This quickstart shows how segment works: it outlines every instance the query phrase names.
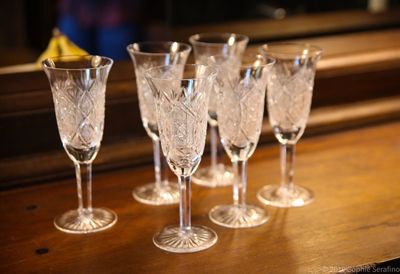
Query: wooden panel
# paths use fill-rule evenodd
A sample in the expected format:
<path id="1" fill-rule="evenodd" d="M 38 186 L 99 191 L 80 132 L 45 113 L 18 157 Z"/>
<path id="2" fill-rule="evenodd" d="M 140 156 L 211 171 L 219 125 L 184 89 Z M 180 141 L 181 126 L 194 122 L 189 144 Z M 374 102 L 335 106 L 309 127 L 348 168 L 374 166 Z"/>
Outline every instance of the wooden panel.
<path id="1" fill-rule="evenodd" d="M 2 133 L 0 137 L 1 142 L 9 144 L 2 149 L 0 158 L 4 158 L 20 156 L 36 153 L 44 152 L 60 148 L 60 140 L 53 108 L 45 110 L 32 112 L 28 115 L 20 114 L 0 117 L 0 129 Z M 126 138 L 144 137 L 145 133 L 140 118 L 136 99 L 117 103 L 109 102 L 106 105 L 105 127 L 103 139 L 105 144 L 111 143 Z"/>
<path id="2" fill-rule="evenodd" d="M 178 206 L 153 207 L 136 203 L 131 196 L 131 189 L 135 185 L 153 180 L 152 167 L 147 167 L 100 174 L 94 170 L 94 201 L 96 206 L 104 206 L 114 209 L 119 217 L 117 224 L 110 230 L 91 235 L 67 235 L 56 230 L 52 223 L 54 216 L 76 206 L 76 192 L 73 178 L 45 185 L 8 191 L 0 193 L 0 214 L 2 221 L 0 228 L 0 273 L 233 273 L 327 273 L 331 270 L 389 260 L 400 256 L 400 210 L 400 173 L 398 166 L 400 159 L 400 122 L 395 122 L 301 140 L 298 145 L 295 174 L 296 182 L 312 189 L 316 196 L 315 202 L 303 208 L 287 209 L 266 208 L 272 217 L 267 224 L 257 228 L 232 230 L 216 226 L 208 220 L 207 213 L 214 205 L 231 202 L 231 188 L 209 189 L 193 186 L 193 223 L 210 226 L 218 232 L 219 240 L 215 246 L 204 252 L 189 254 L 170 254 L 156 248 L 152 242 L 152 236 L 164 226 L 178 223 Z M 248 202 L 258 204 L 255 194 L 263 185 L 277 183 L 279 179 L 278 144 L 258 148 L 249 163 L 249 177 Z"/>
<path id="3" fill-rule="evenodd" d="M 384 121 L 400 120 L 400 97 L 387 98 L 352 104 L 337 106 L 323 107 L 312 110 L 305 134 L 304 138 L 320 134 L 324 134 L 344 129 L 368 125 Z M 29 184 L 33 182 L 39 183 L 45 181 L 52 180 L 66 176 L 73 177 L 74 174 L 71 162 L 62 148 L 58 136 L 53 136 L 57 141 L 50 142 L 59 148 L 50 152 L 46 152 L 31 154 L 27 158 L 25 154 L 18 157 L 7 158 L 0 162 L 0 190 Z M 145 136 L 141 137 L 133 137 L 108 143 L 103 142 L 102 146 L 98 155 L 94 162 L 96 170 L 101 171 L 124 167 L 130 167 L 152 163 L 152 148 L 150 139 Z M 263 122 L 260 144 L 269 144 L 277 142 L 274 138 L 267 116 Z M 209 147 L 207 143 L 205 152 L 207 155 Z"/>
<path id="4" fill-rule="evenodd" d="M 282 20 L 266 19 L 253 20 L 223 23 L 219 24 L 178 27 L 172 30 L 173 38 L 182 41 L 188 41 L 189 36 L 196 33 L 211 32 L 231 32 L 245 34 L 249 36 L 252 42 L 261 42 L 282 39 L 290 39 L 296 37 L 302 37 L 333 33 L 348 32 L 388 27 L 399 26 L 400 22 L 400 10 L 398 9 L 382 13 L 373 14 L 363 10 L 357 10 L 319 13 L 315 14 L 299 15 L 290 16 Z"/>
<path id="5" fill-rule="evenodd" d="M 0 86 L 3 88 L 0 90 L 0 94 L 12 93 L 30 90 L 49 89 L 48 85 L 48 81 L 42 69 L 34 64 L 23 64 L 10 67 L 0 67 Z M 131 62 L 127 60 L 128 61 L 116 62 L 114 63 L 109 75 L 108 81 L 110 82 L 131 79 L 134 72 L 133 67 Z"/>
<path id="6" fill-rule="evenodd" d="M 9 187 L 67 175 L 72 176 L 70 166 L 61 147 L 56 126 L 51 92 L 46 78 L 42 70 L 11 74 L 0 74 L 0 143 L 7 144 L 0 149 L 0 188 Z M 308 39 L 302 40 L 322 46 L 325 50 L 323 58 L 319 64 L 315 84 L 313 100 L 313 109 L 350 104 L 373 99 L 396 96 L 400 95 L 400 30 L 388 30 Z M 130 60 L 115 63 L 111 73 L 107 88 L 106 121 L 102 151 L 108 151 L 101 161 L 101 170 L 135 164 L 147 164 L 151 162 L 151 147 L 140 120 L 133 70 Z M 399 113 L 392 109 L 388 111 L 384 107 L 376 113 L 385 112 L 385 116 L 379 116 L 381 120 L 392 119 L 390 113 L 395 117 Z M 312 134 L 319 126 L 326 132 L 331 124 L 327 122 L 324 126 L 322 123 L 315 127 L 311 126 L 307 134 Z M 264 132 L 263 140 L 270 143 L 273 139 L 268 132 Z M 135 153 L 134 144 L 148 149 Z M 37 165 L 44 160 L 53 163 L 48 165 Z M 369 123 L 364 119 L 356 120 L 358 124 Z M 249 51 L 257 51 L 257 46 L 249 46 Z M 132 149 L 124 149 L 124 144 L 132 145 Z M 333 113 L 339 113 L 343 110 L 338 108 Z M 336 130 L 341 126 L 336 126 L 331 129 Z"/>

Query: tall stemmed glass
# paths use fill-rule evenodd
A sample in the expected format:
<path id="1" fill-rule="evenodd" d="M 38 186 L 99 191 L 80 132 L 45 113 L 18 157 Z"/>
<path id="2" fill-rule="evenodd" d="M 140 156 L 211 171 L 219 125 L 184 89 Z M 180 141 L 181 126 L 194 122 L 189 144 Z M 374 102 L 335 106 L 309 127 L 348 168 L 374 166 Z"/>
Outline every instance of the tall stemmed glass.
<path id="1" fill-rule="evenodd" d="M 231 63 L 240 63 L 243 54 L 246 48 L 249 38 L 243 35 L 231 33 L 204 33 L 191 36 L 189 40 L 193 47 L 196 63 L 204 65 L 208 63 L 208 57 L 216 55 L 222 55 L 227 57 Z M 208 116 L 208 120 L 210 132 L 211 165 L 207 167 L 200 167 L 193 177 L 193 182 L 200 185 L 208 187 L 220 187 L 230 185 L 233 183 L 233 175 L 231 170 L 222 163 L 219 163 L 218 154 L 218 147 L 219 141 L 217 127 L 218 127 L 217 116 L 217 111 L 218 106 L 216 98 L 216 91 L 212 89 L 210 97 Z"/>
<path id="2" fill-rule="evenodd" d="M 49 80 L 52 92 L 58 128 L 64 149 L 69 157 L 74 162 L 76 174 L 78 198 L 78 209 L 69 211 L 55 218 L 54 223 L 56 227 L 63 232 L 79 234 L 95 232 L 110 228 L 117 220 L 117 215 L 111 210 L 104 208 L 92 208 L 92 163 L 98 152 L 103 134 L 105 106 L 105 94 L 107 78 L 113 62 L 110 58 L 95 56 L 66 56 L 68 57 L 50 58 L 43 61 L 42 65 Z M 86 205 L 84 205 L 84 199 L 82 181 L 86 184 Z"/>
<path id="3" fill-rule="evenodd" d="M 209 214 L 210 219 L 215 223 L 222 226 L 232 228 L 241 228 L 258 226 L 266 222 L 269 218 L 267 212 L 262 208 L 252 205 L 246 204 L 247 177 L 247 160 L 254 152 L 258 142 L 261 131 L 264 109 L 265 93 L 268 70 L 274 64 L 274 59 L 267 59 L 259 55 L 249 57 L 245 56 L 242 67 L 236 68 L 229 63 L 231 62 L 218 61 L 219 57 L 210 57 L 211 61 L 215 60 L 219 70 L 217 78 L 219 106 L 217 110 L 219 129 L 222 143 L 232 162 L 235 176 L 233 187 L 233 204 L 229 205 L 219 205 L 213 208 Z"/>
<path id="4" fill-rule="evenodd" d="M 281 185 L 267 185 L 258 192 L 258 196 L 259 200 L 266 204 L 278 207 L 298 207 L 308 204 L 313 201 L 314 197 L 312 190 L 293 184 L 295 148 L 297 142 L 304 132 L 310 111 L 316 66 L 322 52 L 320 48 L 312 45 L 293 43 L 271 43 L 260 48 L 260 52 L 266 56 L 271 57 L 276 59 L 276 63 L 269 74 L 267 88 L 267 98 L 270 124 L 276 137 L 281 145 Z"/>
<path id="5" fill-rule="evenodd" d="M 155 173 L 155 183 L 151 183 L 141 186 L 136 187 L 132 193 L 134 198 L 138 201 L 146 204 L 155 205 L 165 205 L 178 203 L 179 199 L 179 192 L 177 184 L 168 182 L 168 169 L 166 165 L 164 157 L 161 157 L 160 151 L 159 130 L 157 124 L 155 106 L 151 90 L 145 78 L 144 71 L 152 67 L 164 65 L 173 65 L 171 64 L 181 65 L 185 64 L 190 53 L 191 49 L 190 45 L 176 42 L 142 42 L 132 44 L 127 46 L 128 51 L 134 64 L 139 102 L 140 111 L 143 125 L 147 133 L 152 140 L 153 144 L 153 153 Z"/>
<path id="6" fill-rule="evenodd" d="M 208 227 L 191 225 L 191 177 L 200 163 L 204 149 L 207 124 L 207 108 L 210 90 L 216 75 L 215 68 L 202 65 L 173 65 L 159 67 L 148 70 L 147 77 L 155 98 L 162 150 L 172 171 L 176 174 L 179 180 L 180 204 L 179 202 L 180 226 L 168 226 L 154 236 L 153 241 L 157 247 L 171 252 L 184 253 L 200 251 L 208 248 L 215 244 L 217 237 L 216 233 Z"/>

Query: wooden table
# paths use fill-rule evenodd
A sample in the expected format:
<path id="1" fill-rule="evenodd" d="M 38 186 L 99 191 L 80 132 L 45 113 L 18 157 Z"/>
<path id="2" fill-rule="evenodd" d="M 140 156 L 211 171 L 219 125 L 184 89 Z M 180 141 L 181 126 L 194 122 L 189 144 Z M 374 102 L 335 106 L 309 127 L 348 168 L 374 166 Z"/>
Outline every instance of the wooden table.
<path id="1" fill-rule="evenodd" d="M 299 141 L 295 169 L 295 181 L 315 191 L 316 200 L 306 207 L 289 209 L 278 209 L 266 207 L 272 217 L 267 224 L 257 228 L 235 230 L 222 228 L 210 222 L 206 214 L 214 205 L 231 202 L 231 188 L 209 189 L 193 186 L 193 223 L 210 226 L 218 233 L 219 239 L 215 246 L 203 252 L 188 254 L 171 254 L 156 248 L 152 242 L 153 234 L 167 224 L 176 224 L 178 220 L 178 206 L 153 207 L 140 204 L 132 199 L 131 192 L 133 186 L 153 180 L 152 166 L 147 166 L 98 174 L 94 175 L 94 201 L 96 206 L 105 206 L 115 210 L 119 218 L 117 223 L 111 230 L 89 235 L 70 235 L 57 231 L 52 224 L 54 216 L 77 206 L 75 184 L 72 179 L 7 191 L 0 192 L 0 273 L 237 273 L 326 273 L 344 268 L 392 259 L 400 256 L 400 121 L 393 121 L 307 138 Z M 249 181 L 248 202 L 257 203 L 256 192 L 264 185 L 279 182 L 278 144 L 258 148 L 249 163 Z"/>

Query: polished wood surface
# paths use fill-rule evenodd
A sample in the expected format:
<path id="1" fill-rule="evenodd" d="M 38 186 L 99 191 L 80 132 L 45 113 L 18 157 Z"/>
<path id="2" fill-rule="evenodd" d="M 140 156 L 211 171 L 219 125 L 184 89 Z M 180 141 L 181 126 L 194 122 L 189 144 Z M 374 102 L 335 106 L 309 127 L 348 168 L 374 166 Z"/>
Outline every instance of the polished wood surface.
<path id="1" fill-rule="evenodd" d="M 375 13 L 371 13 L 365 10 L 358 10 L 338 11 L 301 15 L 291 15 L 281 20 L 271 19 L 262 19 L 231 22 L 216 24 L 205 24 L 201 25 L 177 27 L 172 30 L 173 38 L 177 40 L 186 41 L 192 35 L 196 33 L 213 32 L 229 32 L 245 34 L 249 36 L 252 42 L 268 42 L 272 40 L 292 39 L 296 37 L 300 37 L 350 32 L 391 27 L 398 27 L 400 22 L 400 9 L 393 9 L 385 12 Z"/>
<path id="2" fill-rule="evenodd" d="M 152 242 L 152 235 L 166 225 L 178 223 L 178 206 L 153 207 L 140 204 L 132 200 L 131 191 L 133 186 L 153 180 L 152 166 L 148 166 L 99 174 L 94 169 L 94 201 L 96 206 L 105 206 L 115 210 L 119 218 L 117 224 L 110 230 L 90 235 L 70 235 L 57 231 L 52 224 L 53 217 L 76 206 L 76 192 L 74 178 L 36 186 L 0 192 L 0 273 L 323 273 L 329 270 L 384 261 L 400 256 L 400 169 L 400 121 L 389 123 L 379 123 L 365 127 L 301 139 L 298 145 L 295 172 L 295 182 L 308 187 L 315 192 L 316 200 L 306 207 L 289 209 L 278 209 L 266 207 L 271 217 L 268 223 L 258 228 L 235 230 L 218 227 L 208 220 L 207 213 L 214 205 L 231 202 L 231 188 L 209 189 L 193 186 L 193 223 L 207 225 L 215 229 L 219 236 L 217 244 L 209 250 L 191 254 L 170 254 L 156 248 Z M 249 162 L 248 202 L 259 204 L 255 197 L 256 193 L 263 185 L 279 182 L 279 152 L 277 144 L 259 147 Z"/>

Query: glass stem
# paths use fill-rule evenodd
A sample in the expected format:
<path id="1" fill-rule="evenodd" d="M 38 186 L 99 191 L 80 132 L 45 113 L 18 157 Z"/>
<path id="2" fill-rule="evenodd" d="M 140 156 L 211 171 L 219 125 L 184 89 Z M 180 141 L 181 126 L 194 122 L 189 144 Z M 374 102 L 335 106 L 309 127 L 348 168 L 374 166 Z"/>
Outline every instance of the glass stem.
<path id="1" fill-rule="evenodd" d="M 280 153 L 281 153 L 280 157 L 281 163 L 281 187 L 283 187 L 290 191 L 293 189 L 294 164 L 295 154 L 295 144 L 287 144 L 285 145 L 281 145 Z"/>
<path id="2" fill-rule="evenodd" d="M 183 230 L 190 230 L 191 228 L 191 176 L 187 176 L 181 175 L 183 176 L 179 176 L 179 183 L 180 199 L 179 203 L 180 221 L 180 229 Z"/>
<path id="3" fill-rule="evenodd" d="M 217 169 L 218 161 L 218 137 L 217 126 L 210 126 L 210 136 L 211 162 L 211 168 L 212 170 L 216 170 Z"/>
<path id="4" fill-rule="evenodd" d="M 154 164 L 155 178 L 155 182 L 156 188 L 162 188 L 165 181 L 167 181 L 167 178 L 163 178 L 166 174 L 166 172 L 163 172 L 162 171 L 162 167 L 163 169 L 163 171 L 165 171 L 165 166 L 163 167 L 161 161 L 162 161 L 161 157 L 160 148 L 160 141 L 158 140 L 153 140 L 153 154 Z"/>
<path id="5" fill-rule="evenodd" d="M 234 178 L 233 189 L 233 201 L 235 206 L 240 206 L 244 207 L 246 205 L 246 201 L 247 179 L 247 161 L 243 161 L 239 160 L 240 161 L 233 161 Z"/>
<path id="6" fill-rule="evenodd" d="M 163 186 L 164 186 L 168 185 L 169 181 L 169 169 L 167 161 L 165 157 L 161 154 L 161 179 Z"/>
<path id="7" fill-rule="evenodd" d="M 78 202 L 78 210 L 82 215 L 84 211 L 84 208 L 87 213 L 92 213 L 92 164 L 90 163 L 81 163 L 75 162 L 74 165 L 75 165 L 76 177 L 77 184 Z M 84 207 L 83 194 L 82 183 L 82 179 L 83 177 L 86 184 L 86 208 Z"/>

